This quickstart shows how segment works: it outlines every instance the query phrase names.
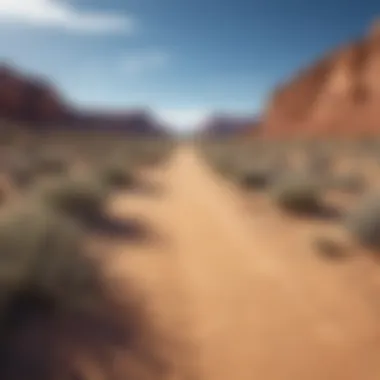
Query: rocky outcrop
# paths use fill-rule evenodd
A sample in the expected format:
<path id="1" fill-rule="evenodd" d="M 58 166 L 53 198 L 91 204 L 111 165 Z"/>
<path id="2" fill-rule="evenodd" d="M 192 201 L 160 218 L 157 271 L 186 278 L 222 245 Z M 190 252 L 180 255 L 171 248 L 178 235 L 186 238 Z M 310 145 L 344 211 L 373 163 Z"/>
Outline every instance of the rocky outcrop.
<path id="1" fill-rule="evenodd" d="M 125 110 L 118 112 L 113 112 L 106 110 L 85 110 L 75 107 L 64 99 L 50 83 L 39 78 L 34 78 L 24 75 L 7 65 L 1 65 L 0 70 L 0 119 L 21 124 L 31 130 L 52 130 L 57 129 L 85 131 L 89 129 L 93 129 L 144 135 L 161 135 L 165 133 L 162 125 L 158 124 L 150 112 L 145 110 Z"/>
<path id="2" fill-rule="evenodd" d="M 17 72 L 9 66 L 4 65 L 0 67 L 0 118 L 17 122 L 23 122 L 31 124 L 50 123 L 61 121 L 68 117 L 69 110 L 62 98 L 54 88 L 48 83 L 38 78 L 29 78 Z"/>
<path id="3" fill-rule="evenodd" d="M 375 23 L 367 36 L 363 39 L 341 47 L 328 54 L 315 64 L 299 72 L 289 81 L 278 88 L 270 99 L 264 112 L 262 126 L 263 136 L 270 137 L 328 137 L 332 136 L 363 137 L 380 134 L 380 23 Z"/>

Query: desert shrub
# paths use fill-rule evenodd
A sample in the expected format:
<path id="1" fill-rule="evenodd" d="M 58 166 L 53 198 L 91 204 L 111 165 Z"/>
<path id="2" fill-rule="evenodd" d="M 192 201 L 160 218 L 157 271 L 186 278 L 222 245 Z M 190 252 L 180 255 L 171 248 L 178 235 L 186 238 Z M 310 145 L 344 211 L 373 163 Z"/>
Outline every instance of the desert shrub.
<path id="1" fill-rule="evenodd" d="M 261 167 L 256 167 L 247 169 L 240 173 L 239 184 L 244 188 L 249 189 L 253 189 L 257 190 L 264 189 L 270 184 L 273 179 L 274 172 L 271 168 Z"/>
<path id="2" fill-rule="evenodd" d="M 313 239 L 313 247 L 319 255 L 328 259 L 337 259 L 342 258 L 346 255 L 347 251 L 345 246 L 341 242 L 329 237 L 320 236 Z"/>
<path id="3" fill-rule="evenodd" d="M 229 179 L 236 177 L 236 173 L 237 169 L 232 160 L 224 160 L 215 164 L 215 169 L 223 176 Z"/>
<path id="4" fill-rule="evenodd" d="M 314 153 L 310 156 L 308 164 L 308 170 L 316 174 L 323 174 L 327 173 L 330 169 L 332 165 L 332 159 L 330 155 L 328 153 L 319 151 L 316 153 Z"/>
<path id="5" fill-rule="evenodd" d="M 237 169 L 237 165 L 234 159 L 229 155 L 224 153 L 215 154 L 208 153 L 206 156 L 206 160 L 210 163 L 211 167 L 223 176 L 227 178 L 233 178 L 236 174 Z"/>
<path id="6" fill-rule="evenodd" d="M 87 224 L 98 219 L 102 215 L 109 193 L 110 188 L 102 182 L 91 176 L 87 178 L 60 178 L 50 182 L 46 182 L 37 187 L 33 193 L 37 198 L 43 201 L 54 209 L 59 210 Z"/>
<path id="7" fill-rule="evenodd" d="M 74 362 L 76 345 L 84 345 L 85 336 L 81 338 L 81 332 L 96 321 L 96 315 L 100 316 L 111 311 L 111 302 L 97 264 L 86 253 L 85 231 L 71 219 L 40 203 L 21 203 L 0 211 L 0 371 L 2 380 L 11 380 L 28 378 L 45 380 L 60 378 L 63 371 Z M 129 337 L 140 336 L 145 325 L 138 325 L 142 319 L 138 305 L 131 302 L 130 296 L 126 295 L 130 304 L 127 316 L 120 317 L 130 324 Z M 74 352 L 63 367 L 53 360 L 57 348 L 69 338 L 71 343 L 70 350 Z M 96 350 L 108 348 L 108 353 L 115 341 L 101 342 L 93 338 L 92 345 L 97 345 Z M 119 324 L 118 329 L 119 340 L 126 341 L 125 332 Z M 97 334 L 96 326 L 92 326 L 92 336 Z M 99 344 L 110 345 L 103 348 Z M 36 359 L 36 350 L 40 356 Z M 138 352 L 135 347 L 128 347 Z M 62 323 L 66 318 L 67 324 Z"/>
<path id="8" fill-rule="evenodd" d="M 45 152 L 36 157 L 35 161 L 36 173 L 43 175 L 50 175 L 61 174 L 65 173 L 68 169 L 68 163 L 61 155 Z"/>
<path id="9" fill-rule="evenodd" d="M 364 176 L 358 173 L 351 173 L 345 174 L 339 176 L 333 177 L 329 180 L 329 187 L 334 190 L 339 190 L 345 192 L 352 193 L 356 194 L 365 191 L 367 186 L 367 182 Z"/>
<path id="10" fill-rule="evenodd" d="M 149 166 L 156 165 L 162 162 L 164 157 L 164 153 L 159 151 L 158 149 L 144 149 L 143 151 L 139 152 L 134 155 L 135 162 L 143 166 Z"/>
<path id="11" fill-rule="evenodd" d="M 61 269 L 66 265 L 70 265 L 70 270 L 65 274 L 67 275 L 79 264 L 78 257 L 82 255 L 84 232 L 79 225 L 71 219 L 39 202 L 31 203 L 22 202 L 21 204 L 11 205 L 0 211 L 0 257 L 1 263 L 0 278 L 2 289 L 22 288 L 30 283 L 46 292 L 57 293 L 66 291 L 69 287 L 60 285 L 64 278 L 58 278 L 62 273 L 54 272 Z M 75 271 L 70 275 L 75 278 Z M 55 282 L 55 289 L 50 282 Z"/>
<path id="12" fill-rule="evenodd" d="M 127 188 L 133 185 L 134 181 L 134 177 L 131 169 L 122 165 L 118 164 L 110 164 L 100 169 L 100 179 L 107 185 L 113 187 L 111 188 L 120 189 Z"/>
<path id="13" fill-rule="evenodd" d="M 0 343 L 0 348 L 6 342 L 6 338 L 26 320 L 35 313 L 50 315 L 71 310 L 82 310 L 95 311 L 101 296 L 101 287 L 100 278 L 95 265 L 87 256 L 84 249 L 85 235 L 83 230 L 71 219 L 66 217 L 39 203 L 33 204 L 15 204 L 0 211 L 0 326 L 2 339 Z"/>
<path id="14" fill-rule="evenodd" d="M 9 192 L 6 186 L 0 181 L 0 206 L 4 204 L 7 200 L 9 197 Z"/>
<path id="15" fill-rule="evenodd" d="M 137 140 L 134 144 L 127 147 L 123 149 L 121 157 L 124 157 L 124 162 L 126 161 L 132 163 L 137 166 L 150 166 L 159 164 L 167 158 L 169 150 L 165 143 L 166 142 L 160 142 L 158 141 L 153 143 L 145 141 L 146 142 L 137 142 Z"/>
<path id="16" fill-rule="evenodd" d="M 106 163 L 110 166 L 113 165 L 121 167 L 124 166 L 131 168 L 135 166 L 136 164 L 136 157 L 137 153 L 135 152 L 135 148 L 131 147 L 127 149 L 129 150 L 119 149 L 115 149 L 112 153 L 108 155 Z M 103 164 L 104 166 L 104 161 Z"/>
<path id="17" fill-rule="evenodd" d="M 364 198 L 351 210 L 347 214 L 345 220 L 345 225 L 354 238 L 361 244 L 370 248 L 380 249 L 380 197 L 378 194 L 372 195 L 373 194 L 362 197 Z"/>
<path id="18" fill-rule="evenodd" d="M 5 170 L 9 178 L 13 184 L 17 187 L 22 189 L 26 188 L 31 185 L 34 181 L 36 177 L 36 171 L 34 166 L 32 160 L 30 160 L 26 157 L 16 157 L 9 160 L 6 164 Z"/>
<path id="19" fill-rule="evenodd" d="M 307 174 L 301 173 L 290 173 L 278 177 L 273 183 L 271 190 L 271 194 L 272 198 L 277 205 L 285 210 L 303 213 L 315 212 L 321 208 L 321 187 L 318 182 L 314 178 Z"/>

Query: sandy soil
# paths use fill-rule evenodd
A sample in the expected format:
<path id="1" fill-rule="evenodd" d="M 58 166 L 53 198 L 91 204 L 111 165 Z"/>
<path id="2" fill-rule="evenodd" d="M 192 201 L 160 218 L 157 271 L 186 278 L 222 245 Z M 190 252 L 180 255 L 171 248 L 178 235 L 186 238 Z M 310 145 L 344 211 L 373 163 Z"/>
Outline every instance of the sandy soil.
<path id="1" fill-rule="evenodd" d="M 170 379 L 229 380 L 380 380 L 380 298 L 378 265 L 367 256 L 358 254 L 348 260 L 333 262 L 319 257 L 312 251 L 310 243 L 315 232 L 329 230 L 328 224 L 299 222 L 280 216 L 268 204 L 247 203 L 239 193 L 210 170 L 191 147 L 183 147 L 178 150 L 167 165 L 151 175 L 152 181 L 160 186 L 156 193 L 123 195 L 115 200 L 114 208 L 121 215 L 139 217 L 154 234 L 145 236 L 143 240 L 126 244 L 122 241 L 114 243 L 109 265 L 114 275 L 132 277 L 149 296 L 155 320 L 183 345 L 170 354 L 176 364 Z"/>

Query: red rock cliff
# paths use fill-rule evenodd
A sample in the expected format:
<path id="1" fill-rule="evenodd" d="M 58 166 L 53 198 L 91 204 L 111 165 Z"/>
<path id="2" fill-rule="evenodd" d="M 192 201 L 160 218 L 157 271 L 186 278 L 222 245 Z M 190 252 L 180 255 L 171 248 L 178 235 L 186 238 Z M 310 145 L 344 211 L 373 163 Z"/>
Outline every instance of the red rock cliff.
<path id="1" fill-rule="evenodd" d="M 17 72 L 10 67 L 4 65 L 0 67 L 0 118 L 5 119 L 9 119 L 16 122 L 18 121 L 30 123 L 58 122 L 63 120 L 68 111 L 68 108 L 63 100 L 56 90 L 49 84 L 40 79 L 27 77 Z"/>
<path id="2" fill-rule="evenodd" d="M 269 101 L 263 116 L 262 132 L 264 137 L 311 137 L 338 136 L 357 137 L 380 134 L 380 23 L 375 23 L 370 32 L 364 39 L 341 47 L 328 54 L 315 64 L 299 72 L 288 82 L 278 88 Z"/>
<path id="3" fill-rule="evenodd" d="M 38 128 L 47 128 L 51 130 L 62 128 L 69 130 L 83 130 L 94 129 L 148 135 L 161 135 L 165 134 L 163 127 L 157 123 L 151 113 L 145 110 L 125 110 L 118 112 L 103 110 L 85 110 L 77 108 L 65 101 L 56 89 L 48 81 L 27 76 L 7 65 L 0 65 L 0 119 L 17 123 L 21 122 L 32 131 Z"/>

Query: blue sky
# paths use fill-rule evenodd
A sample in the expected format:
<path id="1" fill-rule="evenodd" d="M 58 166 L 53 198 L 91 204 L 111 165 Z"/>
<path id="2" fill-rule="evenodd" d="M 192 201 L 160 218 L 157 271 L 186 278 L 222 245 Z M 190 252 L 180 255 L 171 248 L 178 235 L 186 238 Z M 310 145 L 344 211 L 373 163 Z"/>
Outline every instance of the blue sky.
<path id="1" fill-rule="evenodd" d="M 328 1 L 311 2 L 303 0 L 96 0 L 0 0 L 0 58 L 13 62 L 23 69 L 51 77 L 67 98 L 85 105 L 120 108 L 149 106 L 180 129 L 188 128 L 209 112 L 216 110 L 244 113 L 259 112 L 275 85 L 285 79 L 298 68 L 311 62 L 326 50 L 365 33 L 369 23 L 380 13 L 380 2 Z"/>

